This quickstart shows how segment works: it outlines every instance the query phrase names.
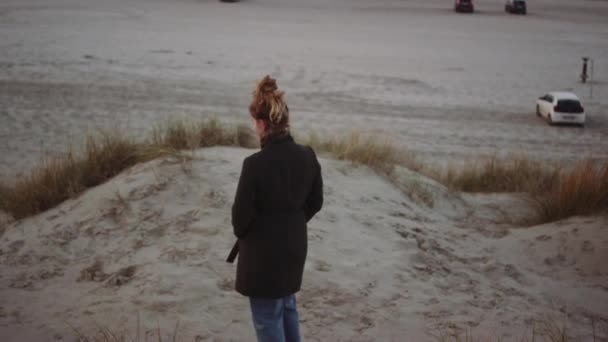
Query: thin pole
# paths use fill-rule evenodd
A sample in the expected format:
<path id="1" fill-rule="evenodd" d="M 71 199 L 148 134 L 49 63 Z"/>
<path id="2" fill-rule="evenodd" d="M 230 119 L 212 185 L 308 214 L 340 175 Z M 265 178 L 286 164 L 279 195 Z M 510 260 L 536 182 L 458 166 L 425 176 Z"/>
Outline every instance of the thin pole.
<path id="1" fill-rule="evenodd" d="M 592 59 L 590 59 L 591 63 L 590 78 L 590 99 L 594 98 L 593 97 L 593 82 L 594 64 L 594 60 Z"/>

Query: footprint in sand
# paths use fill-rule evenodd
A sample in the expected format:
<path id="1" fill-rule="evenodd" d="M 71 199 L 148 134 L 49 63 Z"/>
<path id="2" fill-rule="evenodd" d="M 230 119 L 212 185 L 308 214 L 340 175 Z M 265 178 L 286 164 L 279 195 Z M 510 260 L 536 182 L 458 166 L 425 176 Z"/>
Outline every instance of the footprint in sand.
<path id="1" fill-rule="evenodd" d="M 525 277 L 515 266 L 510 264 L 506 264 L 504 267 L 504 271 L 506 275 L 513 279 L 517 282 L 521 284 L 523 284 L 530 285 L 528 280 Z"/>
<path id="2" fill-rule="evenodd" d="M 441 302 L 436 298 L 434 297 L 430 299 L 425 303 L 426 306 L 439 304 Z"/>
<path id="3" fill-rule="evenodd" d="M 488 259 L 482 262 L 480 266 L 480 270 L 485 273 L 489 273 L 494 271 L 496 270 L 498 266 L 496 260 L 491 258 L 488 258 Z"/>
<path id="4" fill-rule="evenodd" d="M 399 234 L 402 238 L 407 239 L 410 237 L 410 233 L 406 231 L 402 230 L 397 230 L 396 233 Z"/>
<path id="5" fill-rule="evenodd" d="M 212 208 L 219 209 L 223 208 L 227 205 L 228 201 L 226 197 L 226 194 L 220 190 L 216 190 L 212 189 L 205 194 L 204 203 L 207 206 Z"/>
<path id="6" fill-rule="evenodd" d="M 319 217 L 325 220 L 326 220 L 331 223 L 335 223 L 338 222 L 339 219 L 337 215 L 332 211 L 328 210 L 329 211 L 322 211 L 320 215 L 322 215 Z"/>
<path id="7" fill-rule="evenodd" d="M 426 237 L 427 233 L 425 231 L 418 227 L 412 228 L 413 232 L 423 235 L 425 235 Z"/>
<path id="8" fill-rule="evenodd" d="M 552 257 L 548 257 L 544 259 L 544 262 L 546 265 L 553 266 L 557 265 L 562 266 L 566 264 L 566 257 L 562 254 L 558 254 Z"/>
<path id="9" fill-rule="evenodd" d="M 11 242 L 8 246 L 8 253 L 10 254 L 14 254 L 18 252 L 25 245 L 25 241 L 23 240 L 18 240 Z"/>
<path id="10" fill-rule="evenodd" d="M 594 247 L 590 240 L 585 240 L 582 245 L 582 251 L 585 252 L 590 253 L 594 251 Z"/>
<path id="11" fill-rule="evenodd" d="M 542 235 L 540 235 L 536 237 L 536 240 L 539 241 L 547 241 L 551 239 L 551 236 L 544 234 Z"/>
<path id="12" fill-rule="evenodd" d="M 164 249 L 161 253 L 159 260 L 171 263 L 179 263 L 179 262 L 187 260 L 189 255 L 187 251 L 182 250 L 172 246 L 169 247 Z"/>
<path id="13" fill-rule="evenodd" d="M 16 310 L 11 311 L 10 316 L 13 320 L 12 323 L 17 324 L 23 324 L 24 322 L 24 318 L 20 310 L 14 309 Z"/>
<path id="14" fill-rule="evenodd" d="M 92 265 L 85 268 L 80 271 L 80 274 L 76 281 L 78 282 L 85 281 L 95 281 L 99 282 L 104 280 L 109 276 L 103 272 L 103 262 L 100 260 L 96 260 Z"/>
<path id="15" fill-rule="evenodd" d="M 427 250 L 431 247 L 429 243 L 426 239 L 416 236 L 416 240 L 418 248 L 423 251 L 429 251 Z"/>
<path id="16" fill-rule="evenodd" d="M 217 286 L 220 290 L 224 291 L 229 292 L 233 291 L 235 284 L 233 279 L 231 278 L 224 278 L 217 281 Z"/>
<path id="17" fill-rule="evenodd" d="M 23 273 L 19 275 L 9 284 L 10 289 L 11 288 L 18 289 L 29 289 L 33 288 L 33 282 L 29 279 L 25 273 Z"/>
<path id="18" fill-rule="evenodd" d="M 45 280 L 54 278 L 59 276 L 63 276 L 64 274 L 63 270 L 58 267 L 55 266 L 51 268 L 44 268 L 38 271 L 37 278 L 41 280 Z"/>
<path id="19" fill-rule="evenodd" d="M 79 228 L 73 225 L 65 227 L 61 230 L 55 232 L 44 236 L 46 238 L 45 245 L 49 242 L 55 243 L 60 246 L 64 246 L 68 244 L 74 240 L 79 236 Z"/>
<path id="20" fill-rule="evenodd" d="M 124 285 L 132 280 L 135 274 L 137 267 L 135 264 L 130 266 L 124 267 L 115 272 L 111 275 L 109 277 L 104 283 L 108 285 L 119 286 Z"/>

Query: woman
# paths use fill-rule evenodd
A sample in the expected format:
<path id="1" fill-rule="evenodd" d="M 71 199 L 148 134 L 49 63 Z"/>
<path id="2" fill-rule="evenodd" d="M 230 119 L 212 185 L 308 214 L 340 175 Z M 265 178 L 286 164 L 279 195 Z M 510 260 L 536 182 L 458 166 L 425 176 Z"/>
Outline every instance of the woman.
<path id="1" fill-rule="evenodd" d="M 249 110 L 261 143 L 261 150 L 245 159 L 243 165 L 232 210 L 232 223 L 237 240 L 238 256 L 236 283 L 236 291 L 249 297 L 255 330 L 259 341 L 267 342 L 282 341 L 300 341 L 298 317 L 295 295 L 300 289 L 307 250 L 307 222 L 321 209 L 323 200 L 321 169 L 313 149 L 295 143 L 289 132 L 289 110 L 283 98 L 283 92 L 278 90 L 275 80 L 267 76 L 257 84 Z"/>

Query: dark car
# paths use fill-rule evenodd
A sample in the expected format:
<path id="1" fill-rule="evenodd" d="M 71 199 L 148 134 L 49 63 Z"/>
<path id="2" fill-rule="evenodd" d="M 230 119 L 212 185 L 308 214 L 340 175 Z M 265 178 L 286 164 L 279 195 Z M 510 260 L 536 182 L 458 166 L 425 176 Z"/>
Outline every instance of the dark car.
<path id="1" fill-rule="evenodd" d="M 454 5 L 454 10 L 457 12 L 465 12 L 472 13 L 474 10 L 473 0 L 455 0 Z"/>
<path id="2" fill-rule="evenodd" d="M 520 14 L 524 14 L 525 15 L 527 11 L 527 8 L 525 0 L 506 0 L 505 7 L 505 12 L 510 13 Z"/>

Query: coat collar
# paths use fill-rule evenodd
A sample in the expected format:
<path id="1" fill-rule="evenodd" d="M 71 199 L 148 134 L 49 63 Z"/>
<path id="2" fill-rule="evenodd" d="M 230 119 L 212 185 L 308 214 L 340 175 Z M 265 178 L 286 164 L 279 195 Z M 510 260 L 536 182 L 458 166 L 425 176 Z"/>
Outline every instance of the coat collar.
<path id="1" fill-rule="evenodd" d="M 294 141 L 292 137 L 289 132 L 283 132 L 279 133 L 272 133 L 264 137 L 261 142 L 261 148 L 264 149 L 270 146 L 271 145 L 277 144 L 285 142 L 292 142 Z"/>

